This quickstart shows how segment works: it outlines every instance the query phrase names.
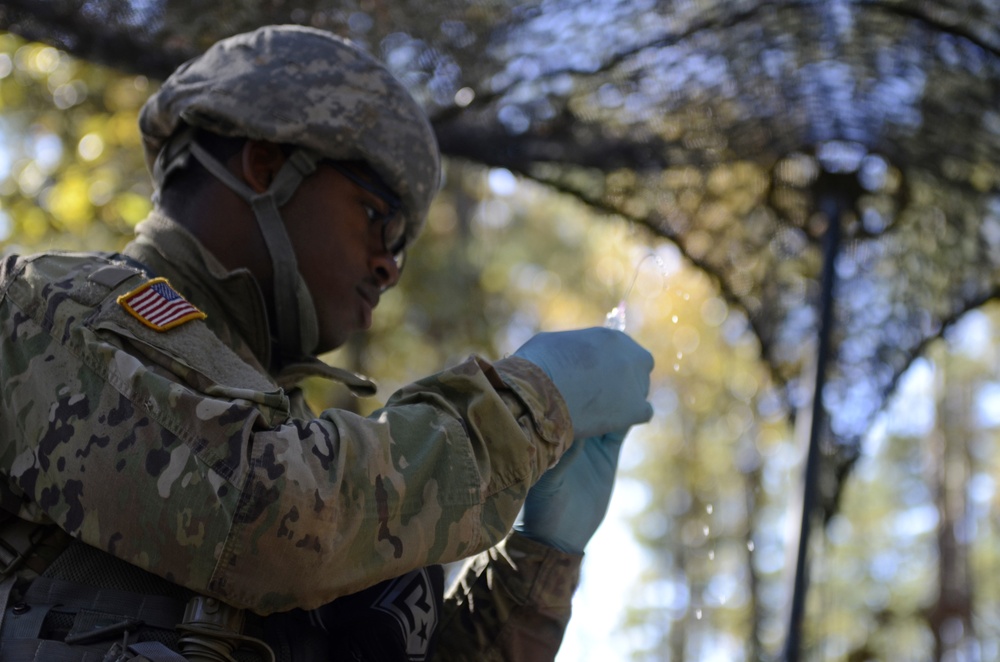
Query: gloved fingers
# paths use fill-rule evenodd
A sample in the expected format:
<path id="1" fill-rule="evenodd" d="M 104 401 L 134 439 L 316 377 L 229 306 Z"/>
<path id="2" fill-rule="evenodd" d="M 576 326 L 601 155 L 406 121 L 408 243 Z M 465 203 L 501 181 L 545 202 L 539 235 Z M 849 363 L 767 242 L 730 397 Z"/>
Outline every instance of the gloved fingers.
<path id="1" fill-rule="evenodd" d="M 514 355 L 533 362 L 548 374 L 566 402 L 574 428 L 574 437 L 578 439 L 600 435 L 648 421 L 652 415 L 652 408 L 647 400 L 650 388 L 650 373 L 654 364 L 653 356 L 629 336 L 619 331 L 602 327 L 573 331 L 537 334 L 516 351 Z"/>
<path id="2" fill-rule="evenodd" d="M 635 425 L 648 422 L 652 417 L 654 412 L 651 404 L 646 400 L 644 396 L 634 395 L 630 398 L 617 397 L 621 404 L 614 408 L 604 407 L 597 403 L 592 403 L 590 407 L 583 411 L 569 410 L 574 426 L 574 439 L 580 440 L 607 435 L 623 429 L 628 429 Z"/>
<path id="3" fill-rule="evenodd" d="M 619 352 L 626 353 L 631 357 L 631 361 L 636 365 L 636 369 L 647 374 L 651 372 L 655 364 L 655 360 L 652 354 L 630 336 L 623 332 L 612 329 L 603 329 L 609 332 L 609 337 L 620 346 Z"/>
<path id="4" fill-rule="evenodd" d="M 562 370 L 580 373 L 600 373 L 610 370 L 616 371 L 622 365 L 634 366 L 634 370 L 648 374 L 652 371 L 654 360 L 651 354 L 628 335 L 620 331 L 603 327 L 594 327 L 578 330 L 558 332 L 541 332 L 532 337 L 513 353 L 538 364 L 554 378 Z"/>
<path id="5" fill-rule="evenodd" d="M 603 475 L 613 475 L 616 469 L 621 447 L 629 429 L 623 429 L 600 436 L 591 437 L 575 441 L 554 466 L 547 470 L 530 489 L 530 493 L 536 498 L 551 495 L 563 489 L 574 489 L 575 486 L 566 484 L 573 481 L 585 483 L 603 482 Z"/>
<path id="6" fill-rule="evenodd" d="M 612 454 L 616 457 L 620 452 L 622 445 L 631 428 L 625 428 L 602 435 L 598 440 L 605 454 L 610 457 Z"/>
<path id="7" fill-rule="evenodd" d="M 651 373 L 655 364 L 653 355 L 637 344 L 638 350 L 633 367 L 632 375 L 634 380 L 631 385 L 633 392 L 632 400 L 635 404 L 635 419 L 628 424 L 633 425 L 647 422 L 652 418 L 653 412 L 652 406 L 648 401 L 651 384 Z"/>
<path id="8" fill-rule="evenodd" d="M 608 420 L 609 425 L 600 431 L 599 435 L 607 434 L 621 429 L 627 429 L 632 426 L 648 422 L 652 418 L 653 409 L 651 404 L 648 400 L 649 394 L 649 380 L 647 375 L 645 380 L 640 380 L 630 389 L 626 389 L 617 398 L 620 402 L 618 410 Z"/>
<path id="9" fill-rule="evenodd" d="M 574 436 L 578 439 L 606 434 L 649 421 L 654 411 L 648 400 L 651 382 L 651 372 L 654 362 L 652 355 L 624 333 L 603 328 L 607 332 L 608 346 L 607 351 L 609 356 L 616 357 L 616 362 L 605 372 L 587 380 L 581 379 L 568 384 L 564 393 L 574 425 Z"/>

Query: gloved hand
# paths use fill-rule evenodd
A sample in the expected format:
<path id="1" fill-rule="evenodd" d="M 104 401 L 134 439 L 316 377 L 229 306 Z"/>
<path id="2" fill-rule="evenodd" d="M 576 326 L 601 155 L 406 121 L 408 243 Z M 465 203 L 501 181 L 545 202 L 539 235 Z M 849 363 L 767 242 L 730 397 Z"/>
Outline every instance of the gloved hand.
<path id="1" fill-rule="evenodd" d="M 647 402 L 653 359 L 651 354 L 622 332 L 601 327 L 580 330 L 537 334 L 516 351 L 514 355 L 531 361 L 543 369 L 554 382 L 567 404 L 573 425 L 575 439 L 598 436 L 614 431 L 626 430 L 632 425 L 648 421 L 652 415 L 652 406 Z"/>
<path id="2" fill-rule="evenodd" d="M 576 441 L 555 466 L 546 471 L 535 485 L 529 490 L 520 519 L 515 525 L 514 529 L 529 538 L 549 545 L 564 552 L 580 554 L 603 520 L 607 512 L 622 444 L 627 431 L 622 431 Z"/>

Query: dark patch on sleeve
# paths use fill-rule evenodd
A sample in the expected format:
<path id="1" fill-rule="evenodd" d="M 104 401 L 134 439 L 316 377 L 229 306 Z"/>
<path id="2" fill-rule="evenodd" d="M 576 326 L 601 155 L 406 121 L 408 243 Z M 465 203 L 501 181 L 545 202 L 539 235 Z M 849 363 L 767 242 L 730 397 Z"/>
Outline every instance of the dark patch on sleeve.
<path id="1" fill-rule="evenodd" d="M 317 553 L 322 553 L 322 548 L 318 538 L 308 534 L 295 543 L 296 548 L 303 549 L 308 549 Z"/>
<path id="2" fill-rule="evenodd" d="M 126 466 L 126 460 L 124 459 L 120 459 L 116 464 L 115 466 L 116 472 L 120 473 L 123 471 Z"/>
<path id="3" fill-rule="evenodd" d="M 40 507 L 47 512 L 48 512 L 60 502 L 60 495 L 59 488 L 55 486 L 43 488 L 40 494 L 38 502 Z"/>
<path id="4" fill-rule="evenodd" d="M 319 513 L 325 508 L 325 504 L 320 495 L 319 490 L 314 490 L 314 504 L 313 509 L 315 513 Z"/>
<path id="5" fill-rule="evenodd" d="M 255 480 L 244 498 L 243 503 L 234 517 L 234 523 L 251 523 L 257 520 L 270 506 L 278 501 L 281 491 L 274 485 L 266 489 L 260 482 Z"/>
<path id="6" fill-rule="evenodd" d="M 170 448 L 176 445 L 178 441 L 178 437 L 170 430 L 164 427 L 160 429 L 160 437 L 162 448 Z"/>
<path id="7" fill-rule="evenodd" d="M 382 476 L 380 475 L 376 477 L 376 501 L 379 524 L 379 528 L 378 541 L 388 540 L 393 547 L 394 551 L 394 558 L 401 558 L 403 552 L 401 539 L 390 532 L 388 525 L 388 494 L 384 486 Z"/>
<path id="8" fill-rule="evenodd" d="M 118 426 L 129 418 L 133 416 L 134 412 L 134 407 L 129 399 L 119 394 L 119 403 L 117 407 L 108 411 L 107 418 L 108 424 L 114 427 Z"/>
<path id="9" fill-rule="evenodd" d="M 234 404 L 218 417 L 218 420 L 221 425 L 226 426 L 235 423 L 242 423 L 247 419 L 248 415 L 246 407 Z"/>
<path id="10" fill-rule="evenodd" d="M 312 424 L 313 429 L 319 431 L 320 435 L 313 435 L 313 442 L 311 450 L 312 454 L 318 459 L 324 471 L 329 471 L 335 458 L 334 440 L 330 436 L 329 432 L 325 426 L 318 424 Z M 320 447 L 320 441 L 325 448 L 325 454 Z"/>
<path id="11" fill-rule="evenodd" d="M 170 453 L 162 448 L 152 450 L 147 454 L 145 464 L 146 472 L 151 476 L 158 477 L 170 462 Z"/>
<path id="12" fill-rule="evenodd" d="M 274 444 L 266 444 L 261 458 L 260 465 L 266 472 L 268 478 L 273 481 L 282 476 L 285 472 L 285 467 L 278 463 L 274 450 Z"/>
<path id="13" fill-rule="evenodd" d="M 297 432 L 299 441 L 306 442 L 313 434 L 309 422 L 294 420 L 292 422 Z"/>
<path id="14" fill-rule="evenodd" d="M 15 309 L 12 315 L 12 340 L 18 340 L 18 335 L 20 327 L 23 324 L 31 321 L 31 317 Z"/>
<path id="15" fill-rule="evenodd" d="M 99 437 L 95 435 L 92 435 L 85 446 L 82 449 L 78 448 L 75 453 L 75 457 L 80 458 L 85 458 L 89 456 L 90 451 L 93 446 L 97 446 L 99 448 L 103 448 L 107 446 L 110 441 L 110 437 L 108 436 Z"/>
<path id="16" fill-rule="evenodd" d="M 251 410 L 243 406 L 233 405 L 216 419 L 221 428 L 230 427 L 235 423 L 239 424 L 238 430 L 225 441 L 226 456 L 213 464 L 212 469 L 227 479 L 231 478 L 241 464 L 246 450 L 246 440 L 244 432 L 246 421 L 251 414 Z M 205 439 L 194 452 L 199 453 L 210 445 Z"/>
<path id="17" fill-rule="evenodd" d="M 48 285 L 43 290 L 42 295 L 47 298 L 47 306 L 42 325 L 43 330 L 47 333 L 51 334 L 54 324 L 55 313 L 64 302 L 71 299 L 70 295 L 64 292 L 57 292 L 48 297 Z M 60 283 L 55 285 L 61 287 Z"/>
<path id="18" fill-rule="evenodd" d="M 65 530 L 71 533 L 78 530 L 82 527 L 84 515 L 84 509 L 80 499 L 83 493 L 83 485 L 82 481 L 76 480 L 67 480 L 62 490 L 65 501 L 69 507 L 66 516 L 66 520 L 64 526 Z"/>
<path id="19" fill-rule="evenodd" d="M 23 492 L 27 495 L 35 495 L 35 490 L 39 471 L 37 467 L 33 466 L 18 476 L 16 482 Z"/>
<path id="20" fill-rule="evenodd" d="M 66 345 L 69 341 L 70 337 L 76 318 L 71 316 L 66 319 L 64 329 L 61 340 L 62 345 Z"/>
<path id="21" fill-rule="evenodd" d="M 116 555 L 116 549 L 118 542 L 122 540 L 124 535 L 119 532 L 115 532 L 110 538 L 108 543 L 107 550 L 111 555 Z"/>
<path id="22" fill-rule="evenodd" d="M 70 421 L 74 419 L 78 421 L 89 415 L 89 398 L 83 396 L 70 404 L 70 398 L 66 397 L 59 400 L 52 415 L 52 420 L 43 438 L 39 441 L 38 450 L 39 463 L 42 469 L 47 471 L 50 466 L 49 456 L 56 452 L 58 446 L 67 443 L 75 433 L 74 425 Z"/>
<path id="23" fill-rule="evenodd" d="M 149 423 L 149 418 L 143 418 L 135 423 L 133 427 L 129 429 L 127 434 L 122 439 L 117 446 L 117 450 L 121 452 L 125 451 L 136 443 L 137 437 L 136 431 L 140 428 L 147 426 Z"/>
<path id="24" fill-rule="evenodd" d="M 277 532 L 277 536 L 286 538 L 290 540 L 294 537 L 294 531 L 286 525 L 289 523 L 296 523 L 299 519 L 299 514 L 297 508 L 293 506 L 289 512 L 281 518 Z"/>

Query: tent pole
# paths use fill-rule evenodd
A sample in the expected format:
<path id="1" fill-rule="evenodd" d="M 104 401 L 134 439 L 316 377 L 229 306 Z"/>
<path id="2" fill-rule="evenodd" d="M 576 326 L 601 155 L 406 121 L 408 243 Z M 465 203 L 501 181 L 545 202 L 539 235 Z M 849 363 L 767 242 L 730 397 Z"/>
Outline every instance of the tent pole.
<path id="1" fill-rule="evenodd" d="M 835 263 L 841 247 L 841 217 L 845 207 L 843 197 L 837 195 L 835 191 L 827 191 L 818 199 L 819 207 L 828 220 L 823 245 L 823 258 L 819 307 L 820 317 L 808 445 L 803 484 L 801 518 L 792 596 L 784 658 L 785 662 L 798 662 L 800 654 L 802 621 L 804 613 L 808 579 L 807 557 L 812 521 L 816 513 L 819 470 L 821 451 L 819 447 L 822 428 L 827 423 L 822 402 L 822 397 L 830 351 L 830 338 L 834 322 L 833 315 L 834 286 L 836 278 Z"/>

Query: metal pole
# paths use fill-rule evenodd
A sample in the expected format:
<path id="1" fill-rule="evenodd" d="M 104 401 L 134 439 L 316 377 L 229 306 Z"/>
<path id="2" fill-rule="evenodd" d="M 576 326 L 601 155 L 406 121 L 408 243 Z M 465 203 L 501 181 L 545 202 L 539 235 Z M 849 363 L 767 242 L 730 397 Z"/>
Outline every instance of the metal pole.
<path id="1" fill-rule="evenodd" d="M 807 556 L 812 520 L 816 510 L 820 451 L 819 444 L 822 428 L 826 423 L 822 402 L 822 393 L 826 380 L 826 371 L 830 350 L 830 337 L 834 322 L 833 313 L 834 288 L 836 279 L 835 264 L 840 248 L 840 229 L 841 215 L 845 208 L 843 197 L 837 195 L 835 191 L 827 191 L 819 197 L 819 207 L 829 221 L 824 237 L 820 300 L 819 305 L 820 318 L 808 446 L 804 476 L 801 521 L 792 596 L 784 658 L 785 662 L 798 662 L 801 644 L 801 628 L 808 582 Z"/>

